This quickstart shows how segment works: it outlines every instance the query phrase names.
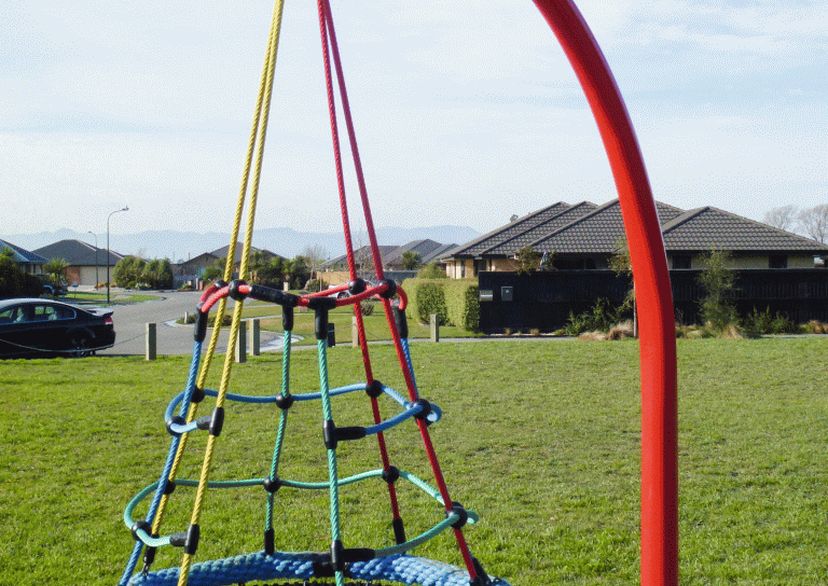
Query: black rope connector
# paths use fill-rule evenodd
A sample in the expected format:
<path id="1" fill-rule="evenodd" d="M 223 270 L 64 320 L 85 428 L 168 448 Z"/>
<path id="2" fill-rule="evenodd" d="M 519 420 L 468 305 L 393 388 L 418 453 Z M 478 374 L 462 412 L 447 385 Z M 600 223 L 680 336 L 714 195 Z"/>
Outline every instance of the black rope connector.
<path id="1" fill-rule="evenodd" d="M 144 565 L 144 569 L 147 571 L 154 561 L 157 548 L 148 546 L 145 550 L 143 558 Z"/>
<path id="2" fill-rule="evenodd" d="M 362 278 L 357 278 L 349 282 L 348 286 L 348 290 L 351 295 L 357 295 L 365 291 L 367 287 L 366 283 Z"/>
<path id="3" fill-rule="evenodd" d="M 182 425 L 186 424 L 186 420 L 182 417 L 177 415 L 171 418 L 166 424 L 166 428 L 169 434 L 177 437 L 181 435 L 180 433 L 173 430 L 172 427 L 174 425 Z"/>
<path id="4" fill-rule="evenodd" d="M 396 544 L 401 544 L 406 542 L 406 535 L 404 525 L 402 518 L 395 518 L 392 523 L 392 525 Z"/>
<path id="5" fill-rule="evenodd" d="M 430 402 L 426 400 L 421 398 L 414 402 L 414 406 L 422 406 L 422 409 L 418 413 L 414 415 L 414 418 L 424 420 L 427 424 L 430 423 L 427 417 L 432 411 L 432 407 Z"/>
<path id="6" fill-rule="evenodd" d="M 193 524 L 189 526 L 186 535 L 186 539 L 184 545 L 184 552 L 190 555 L 194 555 L 197 551 L 200 534 L 199 525 L 197 524 Z"/>
<path id="7" fill-rule="evenodd" d="M 263 487 L 268 493 L 273 494 L 277 492 L 282 485 L 281 480 L 277 477 L 275 478 L 266 478 L 263 483 Z"/>
<path id="8" fill-rule="evenodd" d="M 407 319 L 405 311 L 400 310 L 397 306 L 393 308 L 393 313 L 398 332 L 401 338 L 406 339 L 409 337 L 409 333 Z"/>
<path id="9" fill-rule="evenodd" d="M 240 286 L 248 284 L 244 280 L 236 279 L 230 282 L 229 287 L 228 296 L 236 301 L 241 301 L 245 299 L 249 294 L 243 293 L 239 290 Z"/>
<path id="10" fill-rule="evenodd" d="M 169 495 L 173 493 L 176 488 L 176 484 L 175 481 L 169 480 L 168 480 L 165 486 L 163 493 L 165 495 Z"/>
<path id="11" fill-rule="evenodd" d="M 332 309 L 336 307 L 336 299 L 332 297 L 309 297 L 308 300 L 308 304 L 307 306 L 311 309 Z"/>
<path id="12" fill-rule="evenodd" d="M 328 332 L 328 308 L 317 307 L 315 311 L 315 336 L 317 340 L 327 340 Z"/>
<path id="13" fill-rule="evenodd" d="M 323 437 L 324 443 L 327 449 L 336 449 L 338 441 L 335 424 L 333 420 L 328 419 L 323 422 Z"/>
<path id="14" fill-rule="evenodd" d="M 365 391 L 368 396 L 373 398 L 377 398 L 382 395 L 384 385 L 380 381 L 375 379 L 366 385 Z"/>
<path id="15" fill-rule="evenodd" d="M 272 555 L 275 551 L 275 538 L 274 529 L 271 527 L 264 532 L 264 550 L 267 555 Z"/>
<path id="16" fill-rule="evenodd" d="M 219 279 L 214 282 L 216 289 L 220 289 L 228 285 L 228 283 L 222 279 Z"/>
<path id="17" fill-rule="evenodd" d="M 224 421 L 224 407 L 216 407 L 213 412 L 209 426 L 209 431 L 210 435 L 215 436 L 219 436 L 222 430 Z"/>
<path id="18" fill-rule="evenodd" d="M 379 283 L 386 286 L 386 290 L 381 293 L 380 292 L 380 296 L 386 299 L 391 299 L 396 295 L 397 291 L 397 285 L 395 281 L 391 279 L 384 279 Z"/>
<path id="19" fill-rule="evenodd" d="M 450 513 L 458 515 L 458 520 L 451 524 L 452 528 L 458 529 L 462 528 L 468 521 L 468 513 L 461 503 L 455 501 L 452 504 Z M 447 511 L 447 515 L 449 514 Z"/>
<path id="20" fill-rule="evenodd" d="M 197 313 L 194 329 L 194 340 L 197 342 L 202 342 L 205 340 L 209 321 L 209 312 L 201 312 L 200 309 Z"/>
<path id="21" fill-rule="evenodd" d="M 293 306 L 282 306 L 282 323 L 284 331 L 292 331 L 294 326 L 294 313 Z"/>
<path id="22" fill-rule="evenodd" d="M 205 391 L 201 387 L 195 386 L 192 392 L 190 400 L 191 403 L 200 403 L 205 397 Z"/>
<path id="23" fill-rule="evenodd" d="M 132 525 L 131 529 L 131 533 L 133 537 L 136 541 L 140 540 L 137 531 L 142 530 L 151 536 L 152 530 L 150 523 L 143 519 L 137 521 Z"/>
<path id="24" fill-rule="evenodd" d="M 331 545 L 331 565 L 335 571 L 342 571 L 345 569 L 344 548 L 341 540 L 334 540 Z"/>
<path id="25" fill-rule="evenodd" d="M 293 395 L 289 394 L 282 395 L 282 394 L 276 396 L 275 402 L 278 408 L 282 410 L 287 410 L 293 405 L 295 400 Z"/>
<path id="26" fill-rule="evenodd" d="M 400 473 L 399 469 L 394 466 L 389 466 L 388 470 L 383 470 L 382 476 L 383 480 L 389 484 L 395 483 L 400 477 Z"/>
<path id="27" fill-rule="evenodd" d="M 470 586 L 489 586 L 492 584 L 491 580 L 489 576 L 478 559 L 472 556 L 472 560 L 474 569 L 477 576 L 475 580 L 470 581 Z"/>

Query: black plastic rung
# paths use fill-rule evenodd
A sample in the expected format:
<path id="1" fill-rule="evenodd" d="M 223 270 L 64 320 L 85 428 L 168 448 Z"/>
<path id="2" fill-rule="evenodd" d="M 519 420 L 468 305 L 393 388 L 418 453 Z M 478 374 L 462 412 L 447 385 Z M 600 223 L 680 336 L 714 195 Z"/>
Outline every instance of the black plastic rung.
<path id="1" fill-rule="evenodd" d="M 291 293 L 286 292 L 273 288 L 255 284 L 251 286 L 249 297 L 258 300 L 277 304 L 283 307 L 294 307 L 298 305 L 299 297 Z"/>

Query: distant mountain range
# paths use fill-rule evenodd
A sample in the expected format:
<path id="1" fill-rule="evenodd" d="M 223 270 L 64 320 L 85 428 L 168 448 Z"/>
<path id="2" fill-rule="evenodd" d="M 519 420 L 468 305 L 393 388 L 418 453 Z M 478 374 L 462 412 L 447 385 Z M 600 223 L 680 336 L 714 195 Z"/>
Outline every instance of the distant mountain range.
<path id="1" fill-rule="evenodd" d="M 122 254 L 139 254 L 146 257 L 167 257 L 174 261 L 187 259 L 215 249 L 227 244 L 229 240 L 229 233 L 211 232 L 203 233 L 168 230 L 160 230 L 125 234 L 110 234 L 111 249 Z M 255 230 L 253 241 L 254 246 L 266 249 L 286 257 L 292 257 L 300 253 L 306 246 L 321 245 L 330 258 L 344 253 L 344 241 L 341 232 L 300 232 L 286 227 Z M 408 228 L 391 227 L 377 228 L 378 242 L 383 245 L 401 245 L 413 240 L 431 239 L 444 244 L 452 243 L 461 244 L 479 236 L 478 232 L 467 226 L 442 225 L 435 226 Z M 29 250 L 33 250 L 64 239 L 76 239 L 94 244 L 93 235 L 64 228 L 54 231 L 29 234 L 14 234 L 2 235 L 3 239 Z M 355 248 L 368 243 L 367 234 L 354 232 L 353 239 Z M 106 234 L 98 235 L 98 247 L 106 248 Z"/>

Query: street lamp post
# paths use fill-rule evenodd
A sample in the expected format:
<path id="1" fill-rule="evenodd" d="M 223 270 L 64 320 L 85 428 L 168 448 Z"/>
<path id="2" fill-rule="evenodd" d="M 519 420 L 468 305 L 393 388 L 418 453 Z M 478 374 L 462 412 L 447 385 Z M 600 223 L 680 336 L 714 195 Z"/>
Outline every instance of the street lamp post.
<path id="1" fill-rule="evenodd" d="M 98 260 L 99 253 L 97 235 L 91 231 L 86 232 L 94 236 L 95 242 L 95 259 L 96 273 L 95 288 L 97 288 L 97 284 L 100 282 L 99 277 L 99 258 Z"/>
<path id="2" fill-rule="evenodd" d="M 107 218 L 107 256 L 106 260 L 107 276 L 107 295 L 106 300 L 108 305 L 110 302 L 110 220 L 113 215 L 120 212 L 125 212 L 129 210 L 128 206 L 114 211 L 109 214 Z"/>

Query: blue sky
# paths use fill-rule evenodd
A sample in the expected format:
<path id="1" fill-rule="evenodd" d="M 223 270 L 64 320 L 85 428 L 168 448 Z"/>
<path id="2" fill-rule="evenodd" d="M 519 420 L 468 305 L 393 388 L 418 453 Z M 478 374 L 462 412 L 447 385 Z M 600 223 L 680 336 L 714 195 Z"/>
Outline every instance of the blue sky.
<path id="1" fill-rule="evenodd" d="M 160 228 L 225 231 L 229 228 L 270 15 L 271 2 L 54 2 L 5 0 L 0 6 L 0 195 L 3 234 L 70 228 L 102 232 L 107 213 L 128 203 L 132 211 L 113 220 L 113 233 Z M 596 129 L 576 81 L 549 29 L 529 0 L 382 2 L 334 1 L 334 12 L 375 218 L 380 225 L 415 226 L 451 223 L 485 230 L 558 200 L 603 202 L 614 197 L 614 187 Z M 657 198 L 684 208 L 713 205 L 756 218 L 777 205 L 811 206 L 828 200 L 828 3 L 787 0 L 771 2 L 584 0 L 579 3 L 613 69 L 637 130 Z M 262 227 L 288 226 L 307 231 L 336 231 L 339 224 L 315 6 L 310 0 L 288 0 L 276 77 L 273 113 L 257 224 Z"/>

